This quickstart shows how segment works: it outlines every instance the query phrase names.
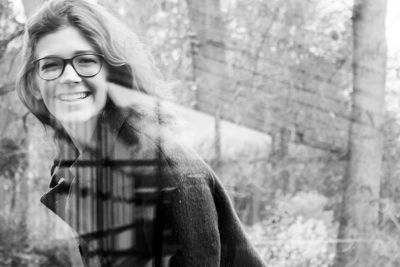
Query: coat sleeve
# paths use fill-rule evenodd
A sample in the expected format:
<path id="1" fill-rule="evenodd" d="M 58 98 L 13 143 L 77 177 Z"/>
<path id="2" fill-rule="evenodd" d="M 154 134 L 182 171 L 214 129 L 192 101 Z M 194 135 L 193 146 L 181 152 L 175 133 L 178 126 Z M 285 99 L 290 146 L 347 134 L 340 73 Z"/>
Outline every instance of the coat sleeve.
<path id="1" fill-rule="evenodd" d="M 220 266 L 229 267 L 233 266 L 260 267 L 265 266 L 261 258 L 253 246 L 248 239 L 241 224 L 239 219 L 227 194 L 219 179 L 212 173 L 213 185 L 213 196 L 218 218 L 218 225 L 221 247 L 221 262 Z"/>
<path id="2" fill-rule="evenodd" d="M 171 192 L 169 209 L 164 213 L 172 219 L 166 221 L 172 222 L 171 227 L 174 233 L 173 235 L 176 239 L 176 250 L 170 260 L 169 266 L 173 267 L 184 266 L 219 266 L 220 261 L 221 249 L 220 238 L 218 226 L 218 215 L 215 207 L 211 190 L 206 184 L 202 182 L 194 175 L 187 175 L 183 183 Z"/>
<path id="3" fill-rule="evenodd" d="M 163 131 L 163 140 L 161 148 L 164 165 L 161 188 L 173 188 L 166 196 L 169 204 L 162 206 L 162 213 L 165 221 L 168 225 L 164 229 L 172 229 L 173 242 L 176 246 L 172 250 L 169 266 L 174 267 L 182 266 L 233 267 L 260 267 L 265 266 L 258 254 L 247 238 L 237 215 L 221 182 L 209 167 L 193 150 L 179 143 L 168 135 L 167 131 Z M 144 136 L 151 140 L 155 140 L 149 136 Z M 164 253 L 167 249 L 167 244 L 163 249 Z M 142 140 L 147 138 L 139 138 Z"/>
<path id="4" fill-rule="evenodd" d="M 187 148 L 175 143 L 169 144 L 164 142 L 164 151 L 170 172 L 162 180 L 169 186 L 177 188 L 171 192 L 170 210 L 164 213 L 173 216 L 168 221 L 173 222 L 172 228 L 177 239 L 178 251 L 172 256 L 169 266 L 185 266 L 258 267 L 266 266 L 247 237 L 230 200 L 220 180 L 204 161 L 199 158 L 197 154 Z"/>
<path id="5" fill-rule="evenodd" d="M 177 239 L 177 249 L 170 260 L 170 267 L 182 266 L 249 267 L 261 267 L 265 266 L 259 255 L 246 236 L 243 228 L 226 192 L 218 178 L 210 171 L 207 173 L 185 175 L 183 183 L 172 191 L 168 201 L 170 210 L 164 209 L 164 214 L 168 214 L 173 217 L 169 221 L 173 222 L 172 228 Z"/>

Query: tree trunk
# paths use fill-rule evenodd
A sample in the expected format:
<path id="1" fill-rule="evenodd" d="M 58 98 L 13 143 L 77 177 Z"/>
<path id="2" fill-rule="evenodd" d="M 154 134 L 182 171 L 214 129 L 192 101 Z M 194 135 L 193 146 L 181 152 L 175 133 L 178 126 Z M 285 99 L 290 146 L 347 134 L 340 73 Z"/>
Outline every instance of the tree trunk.
<path id="1" fill-rule="evenodd" d="M 192 43 L 193 71 L 193 79 L 199 88 L 195 92 L 195 104 L 193 108 L 203 110 L 213 115 L 219 107 L 217 102 L 219 101 L 219 95 L 226 81 L 224 80 L 226 60 L 225 53 L 225 29 L 220 8 L 220 0 L 206 0 L 202 1 L 192 0 L 186 0 L 191 24 L 194 35 Z M 202 96 L 209 91 L 211 87 L 216 94 L 217 98 L 215 101 L 214 110 L 201 108 Z"/>
<path id="2" fill-rule="evenodd" d="M 337 246 L 336 267 L 358 266 L 363 267 L 376 266 L 373 248 L 374 235 L 378 227 L 378 216 L 380 184 L 382 173 L 382 159 L 383 153 L 382 130 L 384 115 L 384 100 L 386 57 L 385 20 L 387 0 L 355 0 L 353 11 L 353 80 L 352 107 L 349 143 L 349 162 L 344 184 L 344 194 L 339 232 L 339 241 Z"/>
<path id="3" fill-rule="evenodd" d="M 15 177 L 11 177 L 12 181 L 11 180 L 12 185 L 11 192 L 11 201 L 10 210 L 10 214 L 13 214 L 15 212 L 16 204 L 17 188 L 18 185 L 16 180 Z"/>
<path id="4" fill-rule="evenodd" d="M 215 121 L 214 128 L 215 133 L 214 137 L 215 157 L 214 163 L 212 167 L 215 172 L 219 175 L 220 175 L 222 161 L 221 146 L 221 126 L 220 109 L 218 106 L 214 117 L 214 123 Z"/>

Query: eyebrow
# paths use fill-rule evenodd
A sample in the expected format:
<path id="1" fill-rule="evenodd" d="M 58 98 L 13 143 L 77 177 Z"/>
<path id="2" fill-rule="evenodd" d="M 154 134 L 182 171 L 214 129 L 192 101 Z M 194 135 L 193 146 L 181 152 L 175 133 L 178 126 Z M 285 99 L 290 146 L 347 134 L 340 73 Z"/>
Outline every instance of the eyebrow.
<path id="1" fill-rule="evenodd" d="M 77 50 L 79 51 L 75 51 L 74 54 L 74 55 L 88 53 L 98 53 L 96 51 L 90 50 Z"/>
<path id="2" fill-rule="evenodd" d="M 73 52 L 72 57 L 80 54 L 91 53 L 97 53 L 96 51 L 92 50 L 76 50 L 78 51 L 74 51 L 74 54 Z M 38 58 L 32 61 L 36 61 L 40 59 L 47 58 L 57 57 L 58 58 L 64 58 L 59 56 L 61 55 L 57 55 L 52 54 L 39 58 Z"/>

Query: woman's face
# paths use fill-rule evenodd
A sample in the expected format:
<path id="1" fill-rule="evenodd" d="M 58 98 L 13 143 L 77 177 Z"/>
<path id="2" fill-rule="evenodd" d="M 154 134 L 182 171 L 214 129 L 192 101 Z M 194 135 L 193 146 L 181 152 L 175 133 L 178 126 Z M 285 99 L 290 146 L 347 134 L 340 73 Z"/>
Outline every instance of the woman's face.
<path id="1" fill-rule="evenodd" d="M 100 113 L 106 104 L 107 94 L 107 70 L 104 63 L 100 71 L 92 77 L 84 77 L 78 74 L 76 69 L 82 73 L 82 69 L 88 68 L 94 64 L 96 58 L 90 56 L 79 57 L 72 62 L 67 63 L 61 76 L 52 80 L 45 80 L 40 77 L 39 72 L 43 76 L 57 69 L 57 62 L 63 62 L 56 58 L 69 59 L 77 55 L 84 54 L 96 53 L 94 48 L 79 30 L 71 26 L 60 29 L 43 37 L 38 41 L 35 52 L 35 59 L 47 58 L 36 63 L 36 69 L 41 69 L 34 74 L 39 91 L 34 92 L 35 97 L 43 100 L 47 108 L 54 117 L 62 122 L 72 123 L 86 121 Z"/>

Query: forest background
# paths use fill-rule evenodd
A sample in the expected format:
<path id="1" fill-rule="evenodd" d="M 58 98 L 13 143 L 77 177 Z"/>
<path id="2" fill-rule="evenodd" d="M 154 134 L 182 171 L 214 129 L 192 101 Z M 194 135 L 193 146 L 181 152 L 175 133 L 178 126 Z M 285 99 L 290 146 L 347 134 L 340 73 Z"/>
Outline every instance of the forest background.
<path id="1" fill-rule="evenodd" d="M 103 4 L 138 33 L 151 50 L 166 79 L 173 85 L 171 100 L 179 105 L 188 131 L 187 138 L 221 178 L 249 235 L 268 266 L 399 266 L 400 191 L 398 158 L 400 154 L 399 133 L 399 91 L 400 67 L 398 49 L 400 42 L 395 31 L 398 21 L 395 10 L 400 9 L 394 1 L 387 1 L 249 0 L 152 0 L 100 0 Z M 18 70 L 24 17 L 34 11 L 41 1 L 14 1 L 2 0 L 0 8 L 0 246 L 0 266 L 71 266 L 62 238 L 65 226 L 48 213 L 38 200 L 48 187 L 50 168 L 54 154 L 51 136 L 20 103 L 15 92 L 15 75 Z"/>

